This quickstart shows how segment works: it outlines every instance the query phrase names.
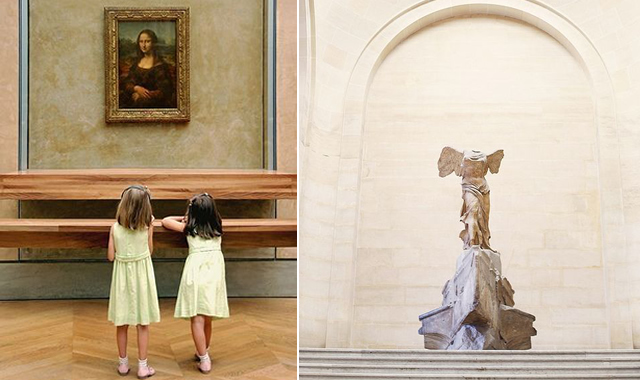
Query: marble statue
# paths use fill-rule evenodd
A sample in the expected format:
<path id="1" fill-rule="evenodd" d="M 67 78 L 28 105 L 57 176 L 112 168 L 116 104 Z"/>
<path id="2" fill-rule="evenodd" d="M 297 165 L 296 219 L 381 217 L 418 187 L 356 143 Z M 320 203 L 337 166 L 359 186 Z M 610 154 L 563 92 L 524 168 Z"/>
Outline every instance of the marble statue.
<path id="1" fill-rule="evenodd" d="M 535 316 L 515 308 L 514 291 L 509 281 L 502 274 L 500 253 L 490 248 L 489 215 L 490 210 L 489 191 L 485 176 L 488 172 L 497 173 L 504 155 L 503 151 L 499 150 L 489 155 L 474 150 L 461 152 L 446 146 L 442 151 L 438 164 L 440 176 L 444 177 L 453 172 L 462 178 L 462 192 L 463 204 L 461 212 L 461 220 L 465 225 L 465 229 L 459 234 L 464 243 L 464 249 L 457 261 L 455 275 L 444 285 L 442 306 L 419 316 L 421 326 L 418 332 L 424 336 L 424 346 L 428 349 L 455 350 L 523 350 L 531 348 L 531 337 L 537 334 L 533 324 Z"/>
<path id="2" fill-rule="evenodd" d="M 449 147 L 444 147 L 439 158 L 438 167 L 440 177 L 444 177 L 454 172 L 458 176 L 462 176 L 462 194 L 463 202 L 460 219 L 465 224 L 465 229 L 460 233 L 460 237 L 463 241 L 465 250 L 475 245 L 485 249 L 491 249 L 489 243 L 490 236 L 489 223 L 490 204 L 489 189 L 485 176 L 489 170 L 493 174 L 498 173 L 501 162 L 504 156 L 503 150 L 498 150 L 490 155 L 474 150 L 461 152 Z"/>

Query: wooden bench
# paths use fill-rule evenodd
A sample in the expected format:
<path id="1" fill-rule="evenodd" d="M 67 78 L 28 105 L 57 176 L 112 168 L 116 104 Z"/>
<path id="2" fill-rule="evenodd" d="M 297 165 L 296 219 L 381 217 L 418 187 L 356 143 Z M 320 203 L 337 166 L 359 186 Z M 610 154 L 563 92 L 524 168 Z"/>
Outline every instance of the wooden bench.
<path id="1" fill-rule="evenodd" d="M 0 199 L 31 200 L 110 200 L 119 199 L 123 190 L 132 184 L 142 184 L 150 189 L 153 199 L 164 200 L 185 200 L 198 193 L 207 192 L 217 199 L 297 199 L 297 174 L 263 170 L 218 170 L 196 169 L 95 169 L 77 170 L 34 170 L 4 173 L 0 173 Z"/>
<path id="2" fill-rule="evenodd" d="M 0 219 L 0 247 L 11 248 L 107 248 L 108 232 L 114 221 L 105 219 Z M 224 231 L 223 247 L 243 248 L 248 247 L 295 247 L 297 226 L 296 220 L 266 219 L 227 219 L 223 221 Z M 161 248 L 182 248 L 187 247 L 185 238 L 182 234 L 167 230 L 162 227 L 161 221 L 154 221 L 154 247 Z"/>
<path id="3" fill-rule="evenodd" d="M 0 174 L 0 199 L 29 200 L 118 200 L 125 188 L 133 184 L 143 184 L 151 190 L 153 200 L 185 200 L 198 193 L 207 192 L 217 199 L 295 199 L 297 195 L 297 174 L 263 170 L 154 169 L 88 169 L 84 170 L 32 170 Z M 0 219 L 0 247 L 10 248 L 106 248 L 109 229 L 114 219 Z M 297 221 L 266 218 L 253 219 L 226 219 L 223 223 L 225 235 L 222 243 L 227 247 L 296 247 Z M 163 229 L 160 221 L 156 221 L 154 235 L 155 247 L 186 247 L 186 241 L 181 234 Z"/>

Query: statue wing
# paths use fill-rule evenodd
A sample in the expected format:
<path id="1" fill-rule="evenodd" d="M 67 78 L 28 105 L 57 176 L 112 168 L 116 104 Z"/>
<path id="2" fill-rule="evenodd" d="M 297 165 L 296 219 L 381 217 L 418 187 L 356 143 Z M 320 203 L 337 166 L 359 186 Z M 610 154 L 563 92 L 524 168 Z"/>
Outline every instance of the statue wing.
<path id="1" fill-rule="evenodd" d="M 503 150 L 498 150 L 493 153 L 492 154 L 487 156 L 487 162 L 489 169 L 492 174 L 494 174 L 498 173 L 501 162 L 504 156 L 504 154 Z"/>
<path id="2" fill-rule="evenodd" d="M 450 174 L 455 171 L 456 176 L 462 176 L 461 165 L 464 157 L 463 152 L 460 152 L 450 147 L 444 147 L 439 158 L 438 162 L 439 176 L 444 177 Z"/>

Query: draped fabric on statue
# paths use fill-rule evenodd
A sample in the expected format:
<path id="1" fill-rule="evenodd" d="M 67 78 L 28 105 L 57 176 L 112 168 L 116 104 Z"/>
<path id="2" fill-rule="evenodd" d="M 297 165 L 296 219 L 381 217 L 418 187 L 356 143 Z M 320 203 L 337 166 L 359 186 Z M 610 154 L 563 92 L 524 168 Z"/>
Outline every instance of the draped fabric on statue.
<path id="1" fill-rule="evenodd" d="M 475 246 L 485 249 L 491 249 L 489 242 L 491 236 L 489 229 L 490 199 L 490 191 L 485 177 L 488 172 L 498 173 L 501 161 L 504 156 L 503 150 L 499 150 L 488 156 L 480 151 L 474 150 L 461 152 L 446 146 L 442 151 L 438 164 L 439 173 L 440 177 L 444 177 L 454 172 L 458 176 L 462 176 L 462 195 L 463 203 L 460 215 L 460 221 L 464 223 L 465 228 L 459 235 L 463 242 L 465 250 Z"/>
<path id="2" fill-rule="evenodd" d="M 489 214 L 490 208 L 489 195 L 489 191 L 487 186 L 478 187 L 472 184 L 462 184 L 462 195 L 463 203 L 461 213 L 460 221 L 465 224 L 465 229 L 461 231 L 459 236 L 463 240 L 465 250 L 474 245 L 478 245 L 482 248 L 490 249 L 489 242 L 490 237 L 489 224 Z"/>

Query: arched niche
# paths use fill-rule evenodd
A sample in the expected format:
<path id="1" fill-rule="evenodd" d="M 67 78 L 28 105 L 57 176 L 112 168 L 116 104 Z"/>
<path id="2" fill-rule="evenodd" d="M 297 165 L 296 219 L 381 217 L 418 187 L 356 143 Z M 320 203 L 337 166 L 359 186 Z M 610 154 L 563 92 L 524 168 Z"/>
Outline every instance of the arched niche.
<path id="1" fill-rule="evenodd" d="M 610 331 L 630 331 L 631 317 L 628 300 L 616 291 L 616 280 L 612 273 L 627 262 L 621 192 L 621 177 L 618 147 L 614 96 L 609 75 L 599 53 L 593 44 L 579 28 L 559 12 L 540 2 L 533 0 L 495 0 L 481 1 L 459 0 L 432 0 L 418 2 L 393 17 L 367 42 L 352 71 L 346 91 L 340 136 L 339 179 L 336 194 L 335 233 L 332 247 L 334 264 L 340 262 L 340 270 L 352 273 L 343 277 L 350 281 L 351 292 L 330 292 L 330 305 L 327 321 L 327 347 L 349 346 L 351 341 L 351 323 L 353 319 L 353 305 L 359 207 L 359 196 L 362 170 L 362 138 L 369 86 L 378 68 L 392 50 L 402 41 L 417 31 L 436 22 L 462 16 L 489 15 L 509 18 L 527 23 L 551 35 L 579 61 L 591 84 L 594 109 L 594 123 L 596 127 L 597 161 L 600 198 L 602 253 L 602 263 L 605 273 L 604 284 L 606 295 Z M 612 348 L 631 347 L 631 334 L 609 338 Z M 352 263 L 345 268 L 344 263 Z"/>

